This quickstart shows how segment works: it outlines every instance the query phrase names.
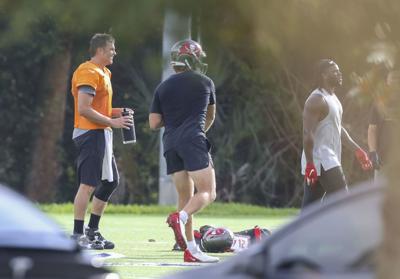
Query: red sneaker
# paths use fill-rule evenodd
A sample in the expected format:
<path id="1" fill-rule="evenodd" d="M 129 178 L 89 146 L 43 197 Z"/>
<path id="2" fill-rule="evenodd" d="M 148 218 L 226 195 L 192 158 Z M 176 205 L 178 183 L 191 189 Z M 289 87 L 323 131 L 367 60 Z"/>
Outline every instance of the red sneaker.
<path id="1" fill-rule="evenodd" d="M 210 263 L 214 263 L 219 262 L 219 258 L 211 256 L 208 255 L 199 250 L 194 253 L 193 255 L 187 248 L 184 253 L 184 262 L 191 262 Z"/>
<path id="2" fill-rule="evenodd" d="M 176 213 L 171 213 L 168 217 L 166 222 L 172 229 L 174 233 L 176 242 L 180 247 L 183 251 L 184 250 L 187 248 L 186 241 L 183 235 L 183 231 L 184 231 L 183 227 L 184 227 L 182 222 L 180 220 L 179 216 L 179 212 L 174 212 Z"/>

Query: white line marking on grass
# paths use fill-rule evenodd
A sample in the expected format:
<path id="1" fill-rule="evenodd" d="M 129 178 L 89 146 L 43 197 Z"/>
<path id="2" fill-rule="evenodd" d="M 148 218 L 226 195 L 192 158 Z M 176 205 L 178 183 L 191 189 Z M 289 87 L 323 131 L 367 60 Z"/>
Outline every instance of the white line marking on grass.
<path id="1" fill-rule="evenodd" d="M 125 255 L 113 252 L 98 251 L 92 250 L 85 250 L 86 253 L 93 257 L 95 257 L 105 259 L 123 258 L 126 257 Z"/>
<path id="2" fill-rule="evenodd" d="M 145 266 L 150 267 L 184 267 L 203 266 L 207 265 L 209 264 L 201 263 L 165 263 L 145 262 L 141 262 L 143 263 L 135 262 L 134 262 L 112 263 L 108 262 L 103 264 L 105 265 L 103 266 L 112 267 L 124 267 L 128 266 L 137 267 L 141 267 Z"/>

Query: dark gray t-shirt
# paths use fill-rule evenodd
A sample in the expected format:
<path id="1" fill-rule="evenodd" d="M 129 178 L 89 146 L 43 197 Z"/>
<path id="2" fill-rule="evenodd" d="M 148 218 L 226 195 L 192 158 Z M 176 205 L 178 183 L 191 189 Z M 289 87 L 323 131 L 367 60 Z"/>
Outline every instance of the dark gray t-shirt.
<path id="1" fill-rule="evenodd" d="M 82 85 L 84 86 L 79 86 L 79 91 L 77 92 L 84 94 L 89 94 L 95 96 L 96 94 L 96 92 L 94 88 L 88 85 Z M 75 128 L 74 127 L 72 139 L 74 139 L 81 135 L 82 135 L 89 131 L 90 130 Z"/>
<path id="2" fill-rule="evenodd" d="M 157 113 L 162 115 L 165 127 L 164 137 L 163 135 L 164 153 L 172 148 L 185 142 L 189 141 L 198 136 L 205 136 L 204 127 L 205 129 L 206 114 L 208 105 L 215 104 L 215 87 L 213 82 L 209 77 L 194 71 L 187 71 L 172 75 L 158 86 L 155 91 L 152 104 L 150 110 L 151 113 Z"/>

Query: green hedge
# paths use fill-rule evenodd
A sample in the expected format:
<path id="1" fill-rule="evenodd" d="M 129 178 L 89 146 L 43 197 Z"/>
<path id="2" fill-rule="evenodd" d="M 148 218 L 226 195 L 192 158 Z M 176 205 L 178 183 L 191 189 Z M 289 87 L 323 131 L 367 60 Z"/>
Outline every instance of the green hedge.
<path id="1" fill-rule="evenodd" d="M 245 204 L 235 203 L 214 203 L 198 214 L 200 215 L 219 216 L 264 216 L 273 217 L 292 216 L 297 214 L 299 210 L 295 208 L 269 208 Z M 144 205 L 119 205 L 109 204 L 106 210 L 107 214 L 123 214 L 158 215 L 165 215 L 175 210 L 174 206 Z M 47 213 L 73 213 L 73 203 L 66 203 L 62 204 L 39 204 L 40 209 Z"/>

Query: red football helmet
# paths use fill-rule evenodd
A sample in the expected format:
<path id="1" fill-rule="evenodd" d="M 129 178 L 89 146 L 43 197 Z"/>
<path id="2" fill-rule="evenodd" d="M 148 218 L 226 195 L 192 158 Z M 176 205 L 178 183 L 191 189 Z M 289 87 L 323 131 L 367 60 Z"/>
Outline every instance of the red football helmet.
<path id="1" fill-rule="evenodd" d="M 215 228 L 211 227 L 204 233 L 202 238 L 201 241 L 201 245 L 204 250 L 208 252 L 216 252 L 214 253 L 227 251 L 231 248 L 233 241 L 234 235 L 232 231 L 226 228 Z"/>
<path id="2" fill-rule="evenodd" d="M 187 39 L 188 40 L 183 40 L 176 43 L 174 45 L 171 49 L 171 65 L 173 66 L 184 67 L 191 70 L 197 71 L 204 74 L 207 69 L 207 65 L 201 61 L 206 55 L 202 48 L 200 44 L 193 40 Z"/>

